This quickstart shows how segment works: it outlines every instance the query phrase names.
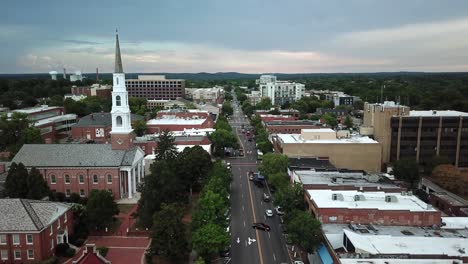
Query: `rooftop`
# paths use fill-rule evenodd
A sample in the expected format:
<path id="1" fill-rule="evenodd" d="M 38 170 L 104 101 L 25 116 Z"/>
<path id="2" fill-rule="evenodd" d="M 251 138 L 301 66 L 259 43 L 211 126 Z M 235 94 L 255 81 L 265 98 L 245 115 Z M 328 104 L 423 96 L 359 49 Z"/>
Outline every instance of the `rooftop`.
<path id="1" fill-rule="evenodd" d="M 446 117 L 451 117 L 468 116 L 468 113 L 464 112 L 449 110 L 425 110 L 421 111 L 417 110 L 411 110 L 409 116 L 412 117 L 441 117 L 439 116 Z"/>
<path id="2" fill-rule="evenodd" d="M 305 120 L 290 120 L 278 121 L 272 120 L 274 121 L 266 121 L 264 122 L 266 126 L 305 126 L 307 125 L 312 126 L 321 126 L 323 125 L 319 122 L 321 121 Z"/>
<path id="3" fill-rule="evenodd" d="M 340 260 L 341 264 L 455 264 L 458 262 L 454 262 L 454 259 L 398 259 L 384 258 L 380 259 L 374 258 L 368 259 L 370 258 L 340 258 Z"/>
<path id="4" fill-rule="evenodd" d="M 300 157 L 289 157 L 289 168 L 296 170 L 298 169 L 311 168 L 331 169 L 335 169 L 335 168 L 330 162 L 328 159 L 322 159 L 315 157 L 304 157 L 306 158 Z"/>
<path id="5" fill-rule="evenodd" d="M 43 119 L 36 121 L 34 125 L 37 127 L 40 126 L 51 123 L 59 122 L 64 121 L 71 120 L 75 120 L 77 119 L 77 115 L 75 114 L 67 114 L 63 115 L 60 115 L 48 118 Z"/>
<path id="6" fill-rule="evenodd" d="M 147 120 L 147 125 L 201 125 L 207 120 L 205 119 L 192 119 L 174 118 L 164 118 L 160 119 L 152 119 L 148 121 Z"/>
<path id="7" fill-rule="evenodd" d="M 349 138 L 329 139 L 320 140 L 322 139 L 312 140 L 304 140 L 300 134 L 278 134 L 277 136 L 283 143 L 290 144 L 295 144 L 293 143 L 300 144 L 343 144 L 379 144 L 378 142 L 366 136 L 360 136 L 354 135 Z"/>
<path id="8" fill-rule="evenodd" d="M 337 191 L 331 190 L 308 190 L 307 192 L 318 208 L 336 208 L 359 209 L 395 210 L 426 212 L 433 212 L 437 211 L 429 205 L 413 195 L 403 195 L 399 193 L 371 192 L 362 192 L 351 190 L 341 190 Z M 392 201 L 387 201 L 388 197 L 390 197 Z M 333 198 L 335 195 L 336 199 Z"/>
<path id="9" fill-rule="evenodd" d="M 12 111 L 15 112 L 23 113 L 27 114 L 31 114 L 40 112 L 45 111 L 56 109 L 60 109 L 62 107 L 54 106 L 42 105 L 40 106 L 34 107 L 22 109 L 17 109 Z"/>
<path id="10" fill-rule="evenodd" d="M 80 119 L 73 127 L 107 127 L 112 125 L 112 118 L 111 113 L 105 112 L 101 112 L 99 113 L 93 113 L 88 115 L 81 118 Z M 138 115 L 134 114 L 131 114 L 131 119 L 132 121 L 139 120 L 144 120 L 143 116 Z"/>
<path id="11" fill-rule="evenodd" d="M 468 217 L 441 217 L 443 225 L 441 228 L 444 229 L 468 229 Z"/>
<path id="12" fill-rule="evenodd" d="M 27 167 L 114 167 L 127 166 L 131 165 L 138 153 L 142 155 L 143 151 L 136 146 L 128 150 L 113 150 L 111 144 L 25 144 L 15 156 L 11 162 L 22 163 Z"/>
<path id="13" fill-rule="evenodd" d="M 45 228 L 56 220 L 60 216 L 64 214 L 71 206 L 61 203 L 44 201 L 21 199 L 0 199 L 0 232 L 17 231 L 39 231 Z"/>

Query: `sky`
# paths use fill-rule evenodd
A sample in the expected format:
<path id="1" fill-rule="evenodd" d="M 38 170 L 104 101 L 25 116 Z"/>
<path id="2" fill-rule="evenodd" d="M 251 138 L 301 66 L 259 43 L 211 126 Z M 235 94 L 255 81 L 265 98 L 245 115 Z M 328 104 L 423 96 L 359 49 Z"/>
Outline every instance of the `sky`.
<path id="1" fill-rule="evenodd" d="M 468 71 L 468 1 L 462 0 L 237 0 L 94 0 L 67 1 L 45 0 L 41 1 L 15 0 L 2 3 L 2 14 L 0 18 L 0 73 L 44 73 L 55 70 L 94 72 L 97 66 L 100 72 L 112 72 L 114 65 L 115 31 L 118 27 L 124 70 L 128 73 L 158 72 L 187 73 L 205 72 L 286 73 L 374 72 L 417 71 Z"/>

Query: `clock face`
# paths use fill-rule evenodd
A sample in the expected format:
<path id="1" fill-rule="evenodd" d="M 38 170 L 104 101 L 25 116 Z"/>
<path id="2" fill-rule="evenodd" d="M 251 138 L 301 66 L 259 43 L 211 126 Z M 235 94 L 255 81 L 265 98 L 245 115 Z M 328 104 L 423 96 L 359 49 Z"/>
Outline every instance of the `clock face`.
<path id="1" fill-rule="evenodd" d="M 116 142 L 119 144 L 122 144 L 123 142 L 123 140 L 119 138 L 118 138 Z"/>
<path id="2" fill-rule="evenodd" d="M 104 129 L 102 128 L 96 128 L 96 137 L 104 137 Z"/>

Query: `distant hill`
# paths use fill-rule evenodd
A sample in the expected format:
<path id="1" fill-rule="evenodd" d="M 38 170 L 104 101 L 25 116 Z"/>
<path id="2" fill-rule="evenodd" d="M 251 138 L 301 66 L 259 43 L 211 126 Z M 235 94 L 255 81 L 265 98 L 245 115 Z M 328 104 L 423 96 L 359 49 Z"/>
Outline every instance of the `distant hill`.
<path id="1" fill-rule="evenodd" d="M 355 76 L 380 77 L 390 76 L 388 77 L 397 76 L 417 76 L 440 75 L 468 75 L 466 72 L 441 72 L 439 73 L 435 72 L 431 73 L 423 72 L 376 72 L 374 73 L 262 73 L 265 74 L 269 74 L 276 75 L 280 79 L 305 79 L 309 78 L 332 77 Z M 234 72 L 223 72 L 211 73 L 202 72 L 198 73 L 126 73 L 127 79 L 137 78 L 138 75 L 164 75 L 169 79 L 203 80 L 218 80 L 241 79 L 257 79 L 262 74 L 250 74 Z M 0 79 L 48 79 L 50 78 L 49 74 L 41 73 L 35 74 L 0 74 Z M 111 79 L 112 75 L 111 73 L 103 73 L 99 75 L 101 79 Z M 95 79 L 96 77 L 95 73 L 91 73 L 82 75 L 88 78 Z M 61 74 L 59 73 L 57 77 L 60 78 Z"/>

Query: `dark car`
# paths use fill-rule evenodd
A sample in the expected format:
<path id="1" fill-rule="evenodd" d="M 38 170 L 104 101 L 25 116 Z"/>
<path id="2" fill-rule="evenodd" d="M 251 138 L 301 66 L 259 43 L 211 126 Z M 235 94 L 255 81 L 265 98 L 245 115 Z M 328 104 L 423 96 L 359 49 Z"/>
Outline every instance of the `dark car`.
<path id="1" fill-rule="evenodd" d="M 270 226 L 264 223 L 253 223 L 252 227 L 255 229 L 263 230 L 266 231 L 264 230 L 268 231 L 270 230 Z"/>
<path id="2" fill-rule="evenodd" d="M 262 181 L 260 181 L 256 180 L 255 182 L 254 180 L 254 183 L 257 187 L 262 188 L 264 187 L 264 185 Z"/>

